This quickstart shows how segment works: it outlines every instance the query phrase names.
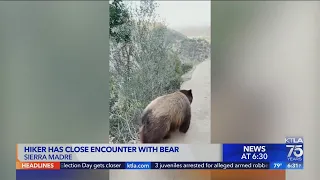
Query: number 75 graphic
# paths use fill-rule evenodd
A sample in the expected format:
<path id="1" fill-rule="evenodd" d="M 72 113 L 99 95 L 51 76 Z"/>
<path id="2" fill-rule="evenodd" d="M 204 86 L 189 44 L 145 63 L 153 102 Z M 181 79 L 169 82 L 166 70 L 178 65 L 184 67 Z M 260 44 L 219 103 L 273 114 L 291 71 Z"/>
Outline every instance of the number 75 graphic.
<path id="1" fill-rule="evenodd" d="M 301 157 L 303 154 L 304 153 L 302 147 L 304 146 L 300 145 L 286 145 L 286 147 L 290 148 L 289 152 L 287 156 L 287 157 L 291 157 L 292 153 L 295 157 Z"/>

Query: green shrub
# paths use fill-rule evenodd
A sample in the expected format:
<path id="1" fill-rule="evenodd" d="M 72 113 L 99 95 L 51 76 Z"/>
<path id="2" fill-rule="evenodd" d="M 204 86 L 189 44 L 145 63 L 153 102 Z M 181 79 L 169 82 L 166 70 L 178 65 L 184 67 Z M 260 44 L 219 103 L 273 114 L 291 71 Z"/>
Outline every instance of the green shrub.
<path id="1" fill-rule="evenodd" d="M 194 65 L 185 63 L 181 65 L 182 73 L 184 74 L 191 70 L 193 67 L 193 66 Z"/>

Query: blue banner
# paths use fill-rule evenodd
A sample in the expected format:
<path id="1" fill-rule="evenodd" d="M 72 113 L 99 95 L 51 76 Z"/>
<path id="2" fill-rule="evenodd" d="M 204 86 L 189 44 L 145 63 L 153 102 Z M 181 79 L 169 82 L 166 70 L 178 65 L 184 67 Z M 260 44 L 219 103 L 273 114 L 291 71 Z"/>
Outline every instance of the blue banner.
<path id="1" fill-rule="evenodd" d="M 275 170 L 286 170 L 287 163 L 285 162 L 278 161 L 276 162 L 271 162 L 270 165 L 270 169 Z"/>
<path id="2" fill-rule="evenodd" d="M 303 162 L 288 162 L 286 165 L 286 170 L 296 170 L 294 169 L 299 170 L 300 168 L 300 170 L 304 169 L 304 165 Z"/>
<path id="3" fill-rule="evenodd" d="M 287 155 L 288 155 L 288 151 L 286 145 L 287 144 L 223 144 L 223 162 L 288 162 Z"/>
<path id="4" fill-rule="evenodd" d="M 271 162 L 270 165 L 270 169 L 275 170 L 300 170 L 298 169 L 302 170 L 304 167 L 303 162 Z"/>

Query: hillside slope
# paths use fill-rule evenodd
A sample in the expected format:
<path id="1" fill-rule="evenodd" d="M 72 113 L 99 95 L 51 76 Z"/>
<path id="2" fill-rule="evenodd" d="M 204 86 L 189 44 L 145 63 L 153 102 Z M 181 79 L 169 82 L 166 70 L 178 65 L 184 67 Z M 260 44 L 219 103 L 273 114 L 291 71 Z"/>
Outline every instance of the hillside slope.
<path id="1" fill-rule="evenodd" d="M 182 63 L 187 63 L 196 64 L 205 60 L 209 58 L 210 56 L 211 45 L 210 44 L 205 38 L 201 37 L 197 37 L 191 38 L 183 34 L 182 33 L 172 29 L 167 29 L 167 34 L 166 32 L 167 39 L 169 39 L 173 44 L 173 50 L 178 53 L 178 55 Z"/>

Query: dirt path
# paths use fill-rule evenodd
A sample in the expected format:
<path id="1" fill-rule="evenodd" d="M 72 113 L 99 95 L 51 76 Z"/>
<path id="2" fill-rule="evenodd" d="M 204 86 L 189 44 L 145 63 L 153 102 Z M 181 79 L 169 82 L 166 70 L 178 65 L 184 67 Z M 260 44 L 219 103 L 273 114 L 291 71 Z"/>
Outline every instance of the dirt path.
<path id="1" fill-rule="evenodd" d="M 210 60 L 207 60 L 198 65 L 193 72 L 190 80 L 183 83 L 180 89 L 192 89 L 194 98 L 193 102 L 191 106 L 192 110 L 192 118 L 190 127 L 189 131 L 185 134 L 179 133 L 180 132 L 173 133 L 171 138 L 163 143 L 174 144 L 197 144 L 202 143 L 209 144 L 211 135 L 210 128 L 210 88 L 211 90 L 210 79 L 211 74 L 210 71 L 210 66 L 211 68 Z M 148 179 L 157 180 L 192 180 L 197 179 L 201 176 L 201 180 L 209 180 L 210 176 L 202 173 L 202 171 L 188 171 L 170 170 L 144 171 L 138 170 L 134 171 L 114 170 L 110 172 L 110 180 L 122 180 L 126 179 L 135 180 L 141 180 Z"/>

